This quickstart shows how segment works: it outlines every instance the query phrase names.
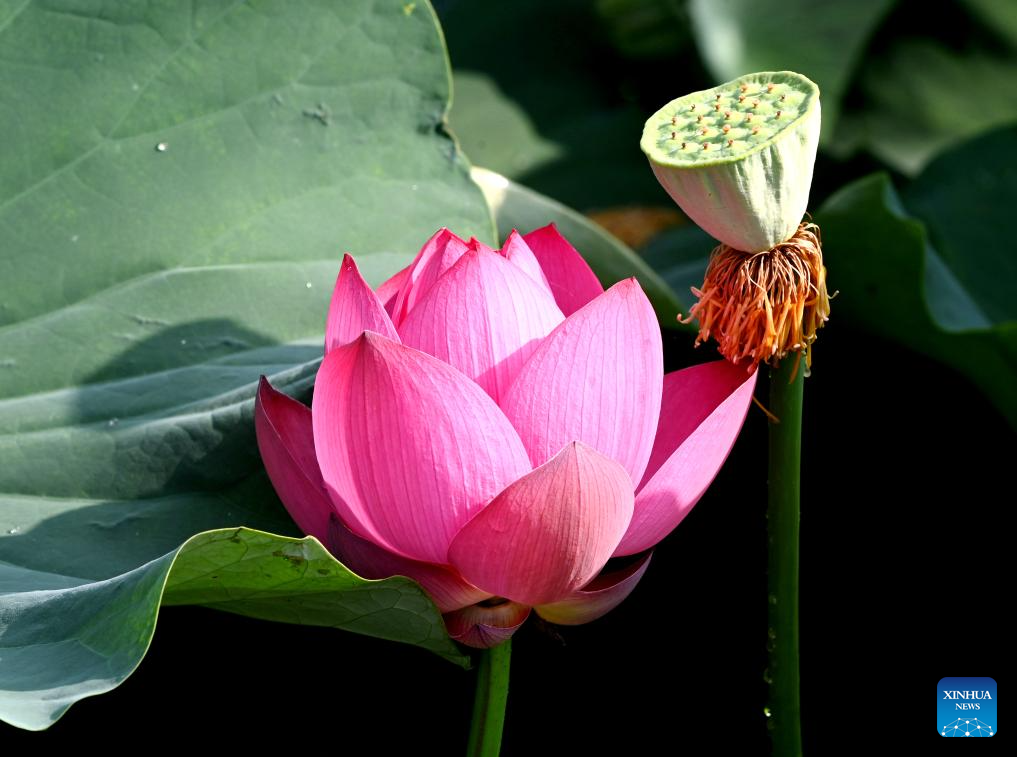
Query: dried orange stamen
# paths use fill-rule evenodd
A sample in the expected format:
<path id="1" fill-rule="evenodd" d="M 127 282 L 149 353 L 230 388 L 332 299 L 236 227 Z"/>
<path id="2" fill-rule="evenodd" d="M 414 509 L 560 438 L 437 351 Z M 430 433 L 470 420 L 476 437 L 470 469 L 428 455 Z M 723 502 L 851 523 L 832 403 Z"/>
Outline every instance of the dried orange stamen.
<path id="1" fill-rule="evenodd" d="M 763 361 L 775 365 L 791 352 L 804 353 L 807 366 L 811 366 L 811 345 L 830 312 L 818 225 L 803 222 L 792 238 L 764 252 L 746 253 L 722 244 L 713 249 L 702 290 L 692 289 L 699 299 L 683 323 L 698 319 L 700 328 L 697 345 L 712 336 L 717 340 L 720 353 L 733 362 L 747 361 L 750 368 Z"/>

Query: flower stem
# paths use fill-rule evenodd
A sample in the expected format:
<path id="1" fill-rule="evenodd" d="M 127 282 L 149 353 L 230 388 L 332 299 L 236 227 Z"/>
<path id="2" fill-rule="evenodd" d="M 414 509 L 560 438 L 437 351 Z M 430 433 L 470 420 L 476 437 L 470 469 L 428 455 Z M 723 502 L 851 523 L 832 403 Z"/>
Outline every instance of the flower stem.
<path id="1" fill-rule="evenodd" d="M 768 557 L 768 640 L 769 664 L 766 678 L 769 685 L 769 705 L 765 712 L 775 757 L 800 757 L 801 749 L 798 609 L 801 430 L 804 374 L 804 368 L 794 356 L 789 356 L 770 372 L 770 409 L 780 421 L 769 426 Z"/>
<path id="2" fill-rule="evenodd" d="M 476 686 L 471 730 L 467 755 L 471 757 L 497 757 L 500 752 L 508 690 L 511 654 L 511 638 L 499 645 L 481 652 Z"/>

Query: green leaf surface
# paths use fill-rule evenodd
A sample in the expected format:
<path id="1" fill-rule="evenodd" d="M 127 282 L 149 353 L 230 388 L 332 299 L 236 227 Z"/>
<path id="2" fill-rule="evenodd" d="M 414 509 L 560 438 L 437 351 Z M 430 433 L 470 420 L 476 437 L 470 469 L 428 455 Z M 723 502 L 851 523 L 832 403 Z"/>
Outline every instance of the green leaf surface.
<path id="1" fill-rule="evenodd" d="M 830 140 L 851 75 L 866 43 L 876 27 L 893 5 L 893 0 L 855 0 L 851 3 L 835 0 L 691 0 L 689 7 L 696 39 L 702 58 L 720 84 L 751 72 L 790 70 L 803 74 L 817 83 L 821 89 L 823 114 L 822 141 L 826 145 Z"/>
<path id="2" fill-rule="evenodd" d="M 297 535 L 263 473 L 253 434 L 253 395 L 261 373 L 290 395 L 308 396 L 320 356 L 325 313 L 342 251 L 354 252 L 367 280 L 376 285 L 411 259 L 425 239 L 441 226 L 494 243 L 490 214 L 445 128 L 451 72 L 431 7 L 392 1 L 123 2 L 29 1 L 0 8 L 0 130 L 10 147 L 0 165 L 0 538 L 0 718 L 24 727 L 43 728 L 79 698 L 111 689 L 135 668 L 148 645 L 165 583 L 167 602 L 208 604 L 259 617 L 336 626 L 415 643 L 462 663 L 434 610 L 410 584 L 354 580 L 313 543 L 239 531 L 245 557 L 215 529 L 242 527 Z M 283 570 L 293 549 L 315 568 L 283 580 Z"/>
<path id="3" fill-rule="evenodd" d="M 664 280 L 633 251 L 599 226 L 575 211 L 555 201 L 491 171 L 475 167 L 472 171 L 472 178 L 482 189 L 496 219 L 499 237 L 503 240 L 514 228 L 524 233 L 553 222 L 564 236 L 581 254 L 604 285 L 608 286 L 628 277 L 636 277 L 654 308 L 662 324 L 669 328 L 675 327 L 677 314 L 683 311 L 683 305 Z"/>
<path id="4" fill-rule="evenodd" d="M 843 319 L 881 336 L 939 359 L 967 376 L 991 398 L 1012 426 L 1017 425 L 1017 321 L 992 323 L 974 295 L 932 247 L 925 225 L 908 214 L 887 175 L 875 174 L 849 184 L 826 201 L 815 216 L 822 229 L 825 261 L 829 272 L 829 285 L 840 292 L 833 304 L 831 322 Z M 943 406 L 949 411 L 948 398 Z"/>
<path id="5" fill-rule="evenodd" d="M 1017 202 L 1017 125 L 998 130 L 972 140 L 935 158 L 908 188 L 904 195 L 905 205 L 926 224 L 934 249 L 964 290 L 969 293 L 988 323 L 997 324 L 1017 320 L 1017 261 L 1009 225 Z"/>
<path id="6" fill-rule="evenodd" d="M 405 577 L 366 582 L 343 566 L 313 537 L 289 538 L 246 528 L 208 530 L 189 539 L 177 550 L 102 582 L 79 580 L 0 565 L 0 588 L 12 580 L 21 591 L 4 597 L 15 620 L 3 635 L 3 677 L 0 686 L 0 706 L 8 723 L 28 729 L 45 728 L 78 699 L 113 689 L 139 664 L 152 638 L 160 605 L 198 604 L 261 619 L 331 627 L 386 639 L 414 643 L 465 666 L 469 661 L 446 636 L 439 612 L 418 584 Z"/>
<path id="7" fill-rule="evenodd" d="M 843 121 L 834 146 L 842 153 L 857 147 L 866 148 L 890 166 L 908 175 L 916 175 L 939 152 L 989 129 L 1017 121 L 1017 60 L 1011 55 L 1000 55 L 979 47 L 962 52 L 951 50 L 934 40 L 905 38 L 892 45 L 886 53 L 866 60 L 858 86 L 865 105 Z"/>

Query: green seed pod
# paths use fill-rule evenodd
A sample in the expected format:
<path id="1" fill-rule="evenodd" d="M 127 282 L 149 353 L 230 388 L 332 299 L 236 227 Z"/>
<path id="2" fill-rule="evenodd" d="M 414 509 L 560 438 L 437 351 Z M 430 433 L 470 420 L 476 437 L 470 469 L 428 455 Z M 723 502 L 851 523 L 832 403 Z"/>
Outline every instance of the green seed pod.
<path id="1" fill-rule="evenodd" d="M 689 217 L 712 236 L 735 249 L 750 252 L 765 251 L 793 237 L 806 210 L 820 131 L 819 88 L 811 80 L 792 71 L 751 73 L 715 88 L 689 94 L 669 102 L 646 121 L 640 145 L 661 185 Z"/>

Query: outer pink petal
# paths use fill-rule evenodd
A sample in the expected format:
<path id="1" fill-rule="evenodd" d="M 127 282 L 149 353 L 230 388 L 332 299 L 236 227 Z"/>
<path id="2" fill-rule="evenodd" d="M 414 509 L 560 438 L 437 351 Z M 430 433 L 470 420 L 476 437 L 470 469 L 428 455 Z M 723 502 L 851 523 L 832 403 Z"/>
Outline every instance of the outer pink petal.
<path id="1" fill-rule="evenodd" d="M 390 552 L 354 534 L 333 514 L 330 519 L 328 548 L 346 566 L 364 578 L 379 579 L 399 575 L 406 576 L 420 583 L 442 613 L 463 608 L 491 597 L 489 593 L 481 591 L 464 580 L 452 568 L 408 559 Z"/>
<path id="2" fill-rule="evenodd" d="M 536 612 L 544 619 L 560 625 L 580 625 L 596 620 L 615 608 L 630 594 L 645 572 L 652 553 L 647 552 L 644 556 L 620 570 L 601 574 L 585 587 L 562 601 L 537 607 Z"/>
<path id="3" fill-rule="evenodd" d="M 526 605 L 537 605 L 559 601 L 589 582 L 603 566 L 628 526 L 633 506 L 632 485 L 627 473 L 619 464 L 580 442 L 572 442 L 550 461 L 510 485 L 458 533 L 449 549 L 449 561 L 471 583 L 492 593 Z"/>
<path id="4" fill-rule="evenodd" d="M 411 265 L 403 281 L 391 313 L 393 323 L 398 327 L 413 307 L 429 290 L 433 285 L 469 248 L 466 242 L 446 228 L 442 228 L 427 241 Z"/>
<path id="5" fill-rule="evenodd" d="M 324 485 L 315 454 L 312 426 L 311 410 L 299 402 L 275 390 L 265 377 L 261 377 L 255 405 L 255 423 L 258 446 L 268 474 L 278 495 L 300 529 L 323 543 L 327 543 L 329 517 L 333 509 Z"/>
<path id="6" fill-rule="evenodd" d="M 578 252 L 558 231 L 553 223 L 524 235 L 523 238 L 537 259 L 559 306 L 567 317 L 602 293 L 604 289 L 588 265 Z"/>
<path id="7" fill-rule="evenodd" d="M 744 369 L 721 360 L 685 369 L 666 375 L 659 430 L 645 478 L 637 495 L 632 522 L 615 555 L 629 555 L 648 549 L 670 533 L 693 507 L 715 477 L 733 445 L 746 417 L 756 379 L 756 372 L 747 375 Z"/>
<path id="8" fill-rule="evenodd" d="M 495 253 L 472 250 L 462 256 L 453 268 L 448 271 L 415 306 L 399 328 L 404 343 L 434 356 L 450 364 L 478 383 L 496 402 L 503 396 L 523 365 L 539 344 L 564 318 L 551 296 L 518 268 Z"/>
<path id="9" fill-rule="evenodd" d="M 549 294 L 553 295 L 550 285 L 533 252 L 518 231 L 514 230 L 509 235 L 500 252 L 505 259 L 517 266 L 535 281 L 547 290 Z"/>
<path id="10" fill-rule="evenodd" d="M 482 251 L 490 253 L 497 253 L 494 249 L 476 239 L 476 238 L 472 236 L 468 243 L 469 249 L 479 252 Z"/>
<path id="11" fill-rule="evenodd" d="M 573 314 L 539 345 L 500 404 L 525 444 L 534 466 L 541 464 L 570 440 L 580 440 L 621 463 L 629 471 L 634 486 L 640 481 L 649 458 L 658 421 L 663 373 L 662 343 L 656 317 L 644 293 L 633 278 L 621 282 Z"/>
<path id="12" fill-rule="evenodd" d="M 328 353 L 319 369 L 312 406 L 315 445 L 322 474 L 344 523 L 375 543 L 413 559 L 445 564 L 449 541 L 470 518 L 504 487 L 531 469 L 526 454 L 517 434 L 492 400 L 474 383 L 446 363 L 367 331 L 357 341 Z"/>
<path id="13" fill-rule="evenodd" d="M 449 635 L 457 641 L 468 646 L 478 648 L 489 648 L 499 645 L 510 637 L 524 623 L 530 612 L 530 608 L 513 602 L 503 602 L 492 606 L 474 605 L 444 615 L 444 619 Z"/>
<path id="14" fill-rule="evenodd" d="M 381 284 L 376 291 L 378 297 L 385 308 L 390 317 L 394 309 L 397 296 L 406 281 L 413 264 L 411 263 Z"/>
<path id="15" fill-rule="evenodd" d="M 352 256 L 346 253 L 343 259 L 330 304 L 326 326 L 325 349 L 326 353 L 337 347 L 347 344 L 358 337 L 365 331 L 374 331 L 396 341 L 399 337 L 380 299 L 362 277 Z"/>

